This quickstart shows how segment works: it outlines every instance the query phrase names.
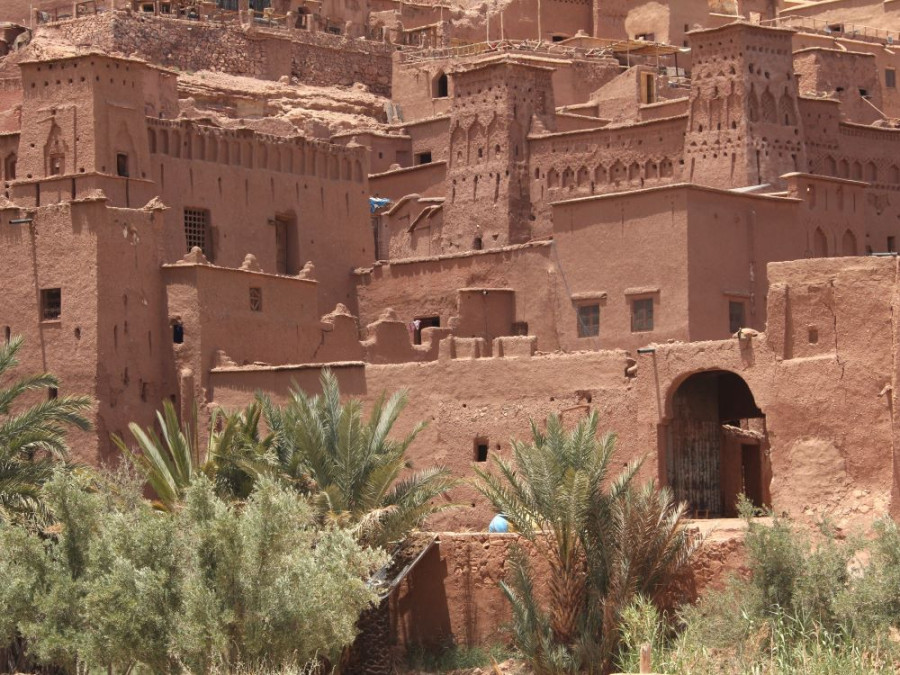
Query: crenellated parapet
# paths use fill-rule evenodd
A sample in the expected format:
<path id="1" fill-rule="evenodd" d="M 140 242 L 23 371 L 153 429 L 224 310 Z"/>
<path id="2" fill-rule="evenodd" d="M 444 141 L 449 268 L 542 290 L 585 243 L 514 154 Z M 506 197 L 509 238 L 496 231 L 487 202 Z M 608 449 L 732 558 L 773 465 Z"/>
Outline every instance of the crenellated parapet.
<path id="1" fill-rule="evenodd" d="M 150 154 L 201 162 L 213 162 L 229 166 L 310 176 L 328 180 L 363 182 L 368 170 L 368 153 L 366 149 L 355 144 L 339 145 L 298 136 L 286 137 L 258 133 L 248 129 L 224 129 L 202 125 L 190 120 L 170 120 L 147 118 Z"/>

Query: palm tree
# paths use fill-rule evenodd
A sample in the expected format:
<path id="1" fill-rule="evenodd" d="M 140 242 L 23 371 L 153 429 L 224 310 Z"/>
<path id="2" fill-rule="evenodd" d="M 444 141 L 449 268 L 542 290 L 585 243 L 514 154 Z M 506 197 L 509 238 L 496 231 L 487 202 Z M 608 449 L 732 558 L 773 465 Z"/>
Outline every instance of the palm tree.
<path id="1" fill-rule="evenodd" d="M 41 487 L 58 467 L 65 464 L 68 453 L 66 434 L 72 428 L 87 430 L 92 426 L 83 414 L 91 405 L 89 397 L 77 396 L 57 397 L 29 405 L 19 402 L 20 397 L 31 392 L 45 392 L 49 389 L 58 389 L 59 381 L 53 375 L 44 373 L 15 380 L 0 389 L 0 522 L 39 523 L 47 521 L 48 513 L 40 493 Z M 24 342 L 20 336 L 0 346 L 0 381 L 6 381 L 9 374 L 18 364 L 17 354 Z"/>
<path id="2" fill-rule="evenodd" d="M 420 423 L 407 435 L 399 440 L 388 438 L 393 426 L 406 404 L 406 392 L 397 392 L 387 400 L 383 394 L 375 403 L 368 420 L 364 422 L 361 401 L 351 399 L 342 405 L 337 378 L 326 369 L 321 376 L 322 395 L 310 396 L 298 389 L 292 391 L 290 400 L 284 408 L 275 407 L 266 397 L 260 397 L 266 424 L 275 435 L 273 446 L 283 477 L 305 491 L 310 491 L 322 521 L 354 527 L 361 543 L 372 546 L 386 546 L 404 539 L 411 530 L 421 525 L 428 516 L 453 506 L 446 502 L 435 503 L 436 499 L 458 484 L 445 467 L 434 467 L 404 474 L 412 467 L 405 453 L 424 425 Z"/>
<path id="3" fill-rule="evenodd" d="M 495 456 L 493 473 L 476 468 L 478 488 L 550 565 L 548 609 L 542 609 L 534 594 L 534 575 L 527 557 L 522 552 L 511 559 L 511 580 L 502 587 L 513 607 L 515 638 L 523 652 L 531 658 L 537 673 L 606 672 L 618 646 L 618 622 L 621 611 L 639 594 L 658 600 L 678 572 L 685 566 L 696 545 L 683 528 L 684 505 L 675 506 L 668 490 L 659 490 L 652 484 L 639 489 L 634 483 L 641 464 L 634 461 L 613 481 L 609 475 L 616 439 L 612 433 L 597 437 L 598 415 L 594 411 L 567 434 L 558 416 L 548 416 L 544 433 L 532 420 L 530 442 L 513 441 L 512 462 Z"/>
<path id="4" fill-rule="evenodd" d="M 170 511 L 176 508 L 193 479 L 202 473 L 213 481 L 220 496 L 236 499 L 244 499 L 251 493 L 255 479 L 261 474 L 274 472 L 273 456 L 269 450 L 273 440 L 271 435 L 261 439 L 259 429 L 261 410 L 259 404 L 253 403 L 244 410 L 229 414 L 219 409 L 214 410 L 211 417 L 207 446 L 202 452 L 198 435 L 198 411 L 195 403 L 191 420 L 180 425 L 174 405 L 166 399 L 162 411 L 157 411 L 157 423 L 160 434 L 152 428 L 142 429 L 135 423 L 129 424 L 129 429 L 137 444 L 139 452 L 132 450 L 122 438 L 113 435 L 113 441 L 126 457 L 130 458 L 142 473 L 156 495 L 156 506 L 162 510 Z"/>

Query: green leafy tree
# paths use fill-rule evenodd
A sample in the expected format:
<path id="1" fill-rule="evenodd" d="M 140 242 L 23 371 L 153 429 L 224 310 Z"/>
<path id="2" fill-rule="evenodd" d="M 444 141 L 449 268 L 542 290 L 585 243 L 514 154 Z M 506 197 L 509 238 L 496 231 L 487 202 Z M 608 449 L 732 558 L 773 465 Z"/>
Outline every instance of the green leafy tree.
<path id="1" fill-rule="evenodd" d="M 387 399 L 382 395 L 374 404 L 368 420 L 364 419 L 361 402 L 356 399 L 341 403 L 338 383 L 334 374 L 326 370 L 321 379 L 323 394 L 311 397 L 298 389 L 294 390 L 287 405 L 282 408 L 274 406 L 268 399 L 261 397 L 266 425 L 275 434 L 274 449 L 281 472 L 287 481 L 313 494 L 314 505 L 322 522 L 355 528 L 360 542 L 373 546 L 387 546 L 402 539 L 430 515 L 453 506 L 445 501 L 435 501 L 458 483 L 445 467 L 433 467 L 410 473 L 411 465 L 406 455 L 407 449 L 424 426 L 420 424 L 399 441 L 389 437 L 393 426 L 406 404 L 406 394 L 400 391 Z"/>
<path id="2" fill-rule="evenodd" d="M 87 430 L 91 425 L 84 415 L 90 406 L 90 398 L 80 396 L 64 396 L 29 404 L 20 399 L 30 393 L 45 394 L 49 388 L 59 389 L 57 377 L 46 373 L 9 380 L 13 370 L 18 364 L 17 355 L 23 343 L 19 336 L 0 346 L 0 382 L 8 382 L 0 390 L 0 522 L 11 523 L 23 522 L 46 523 L 49 515 L 41 496 L 41 487 L 51 477 L 55 467 L 67 460 L 68 450 L 66 435 L 71 429 Z"/>
<path id="3" fill-rule="evenodd" d="M 478 489 L 502 512 L 549 565 L 549 597 L 545 607 L 536 599 L 534 572 L 525 553 L 520 553 L 511 559 L 511 579 L 502 586 L 513 607 L 515 640 L 539 673 L 607 672 L 620 642 L 619 624 L 623 610 L 639 595 L 660 601 L 671 582 L 688 562 L 695 545 L 683 528 L 684 506 L 675 505 L 669 492 L 651 484 L 641 488 L 634 484 L 640 463 L 631 463 L 615 480 L 609 476 L 616 438 L 610 434 L 597 438 L 598 416 L 593 411 L 568 434 L 555 414 L 547 418 L 545 433 L 533 421 L 531 442 L 514 441 L 512 461 L 494 456 L 493 472 L 476 468 Z"/>

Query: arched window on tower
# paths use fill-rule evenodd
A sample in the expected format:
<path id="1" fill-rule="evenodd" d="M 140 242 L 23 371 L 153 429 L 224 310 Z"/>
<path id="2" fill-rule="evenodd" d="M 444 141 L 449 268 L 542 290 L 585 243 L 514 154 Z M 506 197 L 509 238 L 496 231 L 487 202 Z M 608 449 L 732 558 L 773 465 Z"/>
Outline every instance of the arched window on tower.
<path id="1" fill-rule="evenodd" d="M 449 95 L 449 85 L 448 76 L 441 70 L 434 79 L 432 83 L 432 98 L 447 98 Z"/>

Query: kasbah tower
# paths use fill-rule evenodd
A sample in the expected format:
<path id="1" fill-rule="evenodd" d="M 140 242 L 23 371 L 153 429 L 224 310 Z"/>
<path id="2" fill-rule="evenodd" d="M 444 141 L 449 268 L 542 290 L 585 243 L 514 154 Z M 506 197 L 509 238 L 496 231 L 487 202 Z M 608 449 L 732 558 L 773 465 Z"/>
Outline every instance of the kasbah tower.
<path id="1" fill-rule="evenodd" d="M 567 425 L 596 410 L 603 429 L 617 432 L 621 461 L 645 457 L 641 476 L 671 487 L 700 528 L 708 521 L 728 532 L 738 494 L 809 524 L 826 514 L 841 528 L 868 528 L 879 517 L 900 515 L 900 424 L 894 419 L 900 325 L 900 95 L 898 87 L 900 12 L 875 0 L 692 0 L 663 4 L 649 0 L 504 0 L 493 5 L 403 0 L 28 0 L 0 2 L 0 340 L 23 335 L 22 370 L 57 373 L 63 393 L 89 394 L 94 429 L 74 438 L 75 459 L 97 466 L 118 459 L 110 434 L 123 435 L 131 421 L 147 427 L 165 399 L 186 418 L 197 404 L 203 429 L 214 409 L 240 410 L 260 391 L 283 403 L 293 385 L 317 393 L 323 367 L 335 372 L 343 393 L 371 404 L 382 391 L 408 390 L 409 403 L 396 431 L 429 421 L 410 451 L 415 465 L 445 464 L 462 479 L 528 433 L 528 421 L 559 413 Z M 465 483 L 446 498 L 465 505 L 428 522 L 442 536 L 429 564 L 444 570 L 440 592 L 450 607 L 440 627 L 420 618 L 412 581 L 400 589 L 393 620 L 398 642 L 449 630 L 475 644 L 488 640 L 500 621 L 495 580 L 507 545 L 483 534 L 494 513 Z M 475 558 L 485 571 L 474 596 L 463 573 Z"/>

